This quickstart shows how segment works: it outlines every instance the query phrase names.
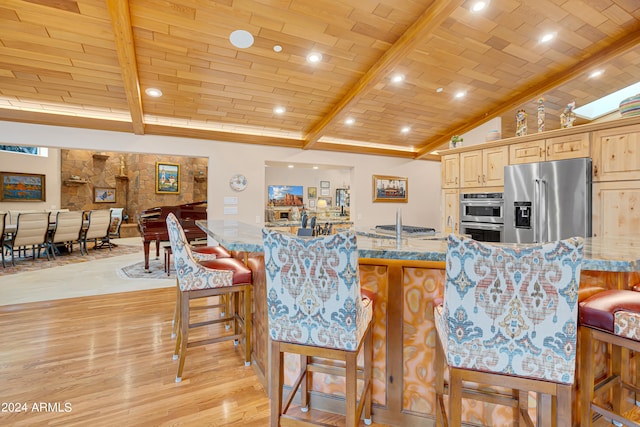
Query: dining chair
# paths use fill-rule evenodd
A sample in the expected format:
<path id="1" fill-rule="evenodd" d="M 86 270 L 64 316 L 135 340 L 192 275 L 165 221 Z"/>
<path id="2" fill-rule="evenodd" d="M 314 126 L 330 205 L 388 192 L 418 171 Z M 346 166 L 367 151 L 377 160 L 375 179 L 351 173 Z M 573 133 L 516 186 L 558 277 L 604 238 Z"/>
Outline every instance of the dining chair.
<path id="1" fill-rule="evenodd" d="M 55 260 L 56 244 L 64 244 L 70 254 L 73 250 L 73 244 L 78 243 L 82 255 L 84 255 L 82 238 L 83 218 L 83 212 L 79 211 L 58 211 L 56 214 L 56 219 L 54 227 L 50 235 L 49 244 L 50 250 Z"/>
<path id="2" fill-rule="evenodd" d="M 360 284 L 356 235 L 350 232 L 339 233 L 328 237 L 303 238 L 263 228 L 264 259 L 267 283 L 266 288 L 269 335 L 271 342 L 270 390 L 271 426 L 288 425 L 320 425 L 310 420 L 287 413 L 299 389 L 301 411 L 308 412 L 310 405 L 309 393 L 312 371 L 345 376 L 345 426 L 350 427 L 357 426 L 362 415 L 367 426 L 371 423 L 372 394 L 372 366 L 373 350 L 372 327 L 373 305 L 372 296 L 362 296 Z M 299 355 L 300 371 L 283 402 L 284 372 L 284 353 Z M 364 366 L 357 367 L 358 356 L 362 352 Z M 361 381 L 361 392 L 358 397 L 358 381 Z"/>
<path id="3" fill-rule="evenodd" d="M 244 354 L 245 366 L 251 365 L 251 316 L 252 272 L 241 262 L 234 258 L 223 258 L 197 262 L 194 257 L 184 231 L 175 215 L 171 212 L 166 219 L 168 233 L 173 253 L 177 279 L 177 297 L 180 308 L 177 321 L 179 325 L 173 359 L 179 361 L 176 381 L 180 383 L 188 348 L 232 340 L 236 346 L 244 338 Z M 190 312 L 190 301 L 224 295 L 232 300 L 229 312 L 223 317 L 191 323 Z M 189 342 L 189 329 L 218 324 L 224 322 L 233 322 L 232 334 L 222 330 L 217 336 Z M 243 309 L 241 314 L 239 296 L 242 296 Z"/>
<path id="4" fill-rule="evenodd" d="M 120 230 L 123 220 L 123 214 L 124 208 L 110 208 L 110 215 L 109 238 L 120 238 Z"/>
<path id="5" fill-rule="evenodd" d="M 437 334 L 436 353 L 436 425 L 461 426 L 463 411 L 462 398 L 512 407 L 515 425 L 534 425 L 528 407 L 529 391 L 538 393 L 538 414 L 551 417 L 557 427 L 572 426 L 572 387 L 575 377 L 578 303 L 578 293 L 583 247 L 582 238 L 573 238 L 536 245 L 519 246 L 482 243 L 469 238 L 449 234 L 446 256 L 446 278 L 443 303 L 433 308 Z M 449 413 L 444 409 L 445 370 L 448 366 Z M 537 419 L 539 426 L 548 424 Z"/>
<path id="6" fill-rule="evenodd" d="M 82 240 L 85 253 L 88 254 L 87 241 L 93 240 L 94 244 L 94 250 L 107 244 L 111 251 L 111 245 L 109 235 L 109 230 L 111 218 L 111 211 L 103 208 L 102 210 L 92 210 L 87 213 L 87 218 L 88 224 L 86 229 L 83 234 Z"/>
<path id="7" fill-rule="evenodd" d="M 48 261 L 50 258 L 48 248 L 49 212 L 34 212 L 32 213 L 18 213 L 16 220 L 16 228 L 14 233 L 9 237 L 4 240 L 4 246 L 11 251 L 12 265 L 15 266 L 15 250 L 20 251 L 20 248 L 25 248 L 25 257 L 27 247 L 31 246 L 32 254 L 34 261 L 36 257 L 36 248 L 38 257 L 40 254 L 40 250 L 44 249 L 47 255 Z"/>

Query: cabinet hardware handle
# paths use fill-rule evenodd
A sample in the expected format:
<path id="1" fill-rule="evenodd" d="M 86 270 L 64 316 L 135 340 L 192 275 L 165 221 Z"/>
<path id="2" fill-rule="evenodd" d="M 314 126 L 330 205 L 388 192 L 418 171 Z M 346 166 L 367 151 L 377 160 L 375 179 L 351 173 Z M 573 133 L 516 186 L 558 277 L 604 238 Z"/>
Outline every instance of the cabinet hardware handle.
<path id="1" fill-rule="evenodd" d="M 458 178 L 456 175 L 455 180 L 455 184 L 458 184 Z"/>
<path id="2" fill-rule="evenodd" d="M 598 174 L 598 166 L 596 165 L 594 165 L 594 176 L 596 176 L 597 178 Z"/>
<path id="3" fill-rule="evenodd" d="M 478 175 L 477 178 L 477 182 L 480 183 L 481 182 L 480 177 L 480 175 Z"/>
<path id="4" fill-rule="evenodd" d="M 548 146 L 547 148 L 547 152 L 546 154 L 548 158 L 550 155 L 550 148 L 552 147 Z"/>
<path id="5" fill-rule="evenodd" d="M 483 183 L 486 183 L 486 175 L 484 174 L 481 176 L 483 177 L 482 180 Z"/>
<path id="6" fill-rule="evenodd" d="M 540 152 L 539 156 L 541 159 L 544 153 L 544 151 L 542 147 L 540 147 Z"/>

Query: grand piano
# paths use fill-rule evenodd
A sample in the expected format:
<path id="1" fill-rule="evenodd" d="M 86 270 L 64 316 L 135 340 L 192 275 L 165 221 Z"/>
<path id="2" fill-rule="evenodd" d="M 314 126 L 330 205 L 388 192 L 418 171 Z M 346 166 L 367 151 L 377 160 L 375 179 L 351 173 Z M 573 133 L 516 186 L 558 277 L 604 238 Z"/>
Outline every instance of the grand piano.
<path id="1" fill-rule="evenodd" d="M 199 228 L 195 223 L 196 220 L 207 220 L 207 201 L 202 201 L 181 205 L 156 207 L 144 210 L 138 216 L 138 224 L 141 235 L 143 239 L 145 261 L 144 266 L 146 272 L 149 272 L 149 254 L 151 241 L 155 241 L 156 249 L 156 258 L 158 258 L 160 253 L 160 242 L 169 240 L 166 222 L 166 218 L 169 213 L 173 213 L 177 217 L 185 232 L 188 241 L 199 239 L 206 239 L 206 233 Z"/>

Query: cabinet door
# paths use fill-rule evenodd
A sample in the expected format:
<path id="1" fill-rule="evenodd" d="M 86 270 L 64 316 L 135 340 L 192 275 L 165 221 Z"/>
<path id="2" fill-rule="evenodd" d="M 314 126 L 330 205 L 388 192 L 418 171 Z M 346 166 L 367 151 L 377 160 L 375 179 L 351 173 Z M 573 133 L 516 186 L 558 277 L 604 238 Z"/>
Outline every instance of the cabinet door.
<path id="1" fill-rule="evenodd" d="M 506 146 L 489 149 L 483 149 L 483 171 L 482 182 L 483 186 L 504 186 L 504 166 L 508 164 L 508 147 Z"/>
<path id="2" fill-rule="evenodd" d="M 477 151 L 472 151 L 460 153 L 460 180 L 462 188 L 480 187 L 482 186 L 483 162 L 483 155 L 482 150 L 475 150 Z"/>
<path id="3" fill-rule="evenodd" d="M 635 180 L 640 179 L 640 125 L 619 128 L 596 132 L 594 133 L 593 156 L 593 182 L 600 181 Z"/>
<path id="4" fill-rule="evenodd" d="M 545 151 L 546 147 L 544 140 L 537 140 L 523 143 L 513 144 L 509 146 L 509 161 L 512 165 L 538 162 L 543 161 L 546 159 Z"/>
<path id="5" fill-rule="evenodd" d="M 582 133 L 584 134 L 579 134 L 547 139 L 546 142 L 546 160 L 559 160 L 584 157 L 590 157 L 590 133 Z"/>
<path id="6" fill-rule="evenodd" d="M 442 190 L 442 204 L 443 208 L 442 212 L 441 231 L 444 233 L 454 232 L 455 233 L 459 232 L 459 191 L 452 189 Z"/>
<path id="7" fill-rule="evenodd" d="M 592 195 L 593 210 L 592 215 L 592 231 L 594 236 L 605 237 L 603 236 L 638 235 L 640 228 L 640 181 L 621 181 L 619 182 L 605 182 L 593 184 Z"/>
<path id="8" fill-rule="evenodd" d="M 451 154 L 442 156 L 441 162 L 442 174 L 442 188 L 459 188 L 459 154 Z"/>

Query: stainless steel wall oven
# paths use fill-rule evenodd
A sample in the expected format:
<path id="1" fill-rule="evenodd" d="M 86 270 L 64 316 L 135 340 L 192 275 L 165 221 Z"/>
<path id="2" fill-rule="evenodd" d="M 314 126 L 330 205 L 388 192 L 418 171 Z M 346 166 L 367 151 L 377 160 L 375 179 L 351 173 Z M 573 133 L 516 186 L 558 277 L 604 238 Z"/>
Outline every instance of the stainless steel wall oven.
<path id="1" fill-rule="evenodd" d="M 460 196 L 460 233 L 469 235 L 476 240 L 488 242 L 500 242 L 504 241 L 504 204 L 503 193 L 495 192 L 497 193 L 462 193 Z"/>

